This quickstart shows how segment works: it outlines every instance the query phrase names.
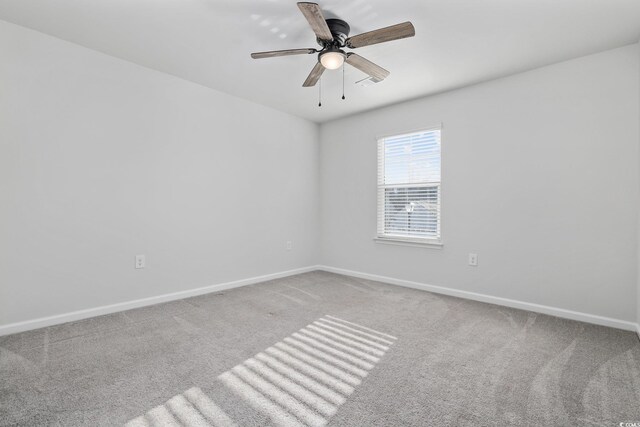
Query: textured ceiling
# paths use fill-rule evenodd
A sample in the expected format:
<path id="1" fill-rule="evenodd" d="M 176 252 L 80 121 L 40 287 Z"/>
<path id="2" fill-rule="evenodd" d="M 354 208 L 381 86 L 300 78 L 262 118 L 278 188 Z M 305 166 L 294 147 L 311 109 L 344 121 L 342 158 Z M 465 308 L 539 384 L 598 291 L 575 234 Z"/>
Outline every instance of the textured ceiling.
<path id="1" fill-rule="evenodd" d="M 416 28 L 416 37 L 357 49 L 358 53 L 392 72 L 384 82 L 365 87 L 355 84 L 364 74 L 350 67 L 346 69 L 346 100 L 341 100 L 342 71 L 326 71 L 322 79 L 323 107 L 317 107 L 318 88 L 305 88 L 301 86 L 316 60 L 315 55 L 253 60 L 248 55 L 254 51 L 309 47 L 317 47 L 315 37 L 293 0 L 249 0 L 0 0 L 0 19 L 37 30 L 129 61 L 318 122 L 468 85 L 473 83 L 636 42 L 640 35 L 640 0 L 408 0 L 404 1 L 374 0 L 330 0 L 319 2 L 327 17 L 339 17 L 351 24 L 351 35 L 410 20 Z"/>

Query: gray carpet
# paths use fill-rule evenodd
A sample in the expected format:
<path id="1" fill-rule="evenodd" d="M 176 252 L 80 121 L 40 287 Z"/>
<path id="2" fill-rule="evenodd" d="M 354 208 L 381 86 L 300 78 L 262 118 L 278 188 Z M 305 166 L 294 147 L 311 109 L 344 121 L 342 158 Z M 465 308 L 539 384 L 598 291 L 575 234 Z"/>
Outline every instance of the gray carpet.
<path id="1" fill-rule="evenodd" d="M 152 426 L 156 425 L 237 426 L 506 426 L 618 426 L 622 422 L 640 422 L 640 343 L 634 333 L 322 272 L 314 272 L 232 290 L 46 328 L 0 338 L 0 425 L 92 425 Z"/>

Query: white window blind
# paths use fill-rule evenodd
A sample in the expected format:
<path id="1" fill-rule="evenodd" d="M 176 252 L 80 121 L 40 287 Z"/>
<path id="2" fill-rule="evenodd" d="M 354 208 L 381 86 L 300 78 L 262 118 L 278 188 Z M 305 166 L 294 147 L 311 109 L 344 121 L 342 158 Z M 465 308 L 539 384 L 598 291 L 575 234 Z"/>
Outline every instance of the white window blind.
<path id="1" fill-rule="evenodd" d="M 441 243 L 441 137 L 441 129 L 431 129 L 413 133 L 382 138 L 378 142 L 378 237 L 389 239 Z"/>

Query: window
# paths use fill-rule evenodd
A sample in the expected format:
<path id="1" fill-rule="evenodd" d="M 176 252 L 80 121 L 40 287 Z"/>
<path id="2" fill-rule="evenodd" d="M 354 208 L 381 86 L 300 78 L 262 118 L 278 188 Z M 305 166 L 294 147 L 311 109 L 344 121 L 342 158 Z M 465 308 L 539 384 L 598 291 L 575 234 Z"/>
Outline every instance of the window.
<path id="1" fill-rule="evenodd" d="M 413 133 L 382 138 L 378 142 L 378 239 L 399 240 L 424 243 L 441 243 L 441 237 L 441 181 L 441 129 L 437 128 Z"/>

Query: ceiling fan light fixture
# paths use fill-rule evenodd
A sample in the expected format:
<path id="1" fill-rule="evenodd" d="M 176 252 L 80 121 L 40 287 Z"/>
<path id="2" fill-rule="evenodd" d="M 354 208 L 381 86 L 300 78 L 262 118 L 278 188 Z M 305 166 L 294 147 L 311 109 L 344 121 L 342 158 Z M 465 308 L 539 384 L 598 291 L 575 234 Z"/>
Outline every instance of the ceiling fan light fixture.
<path id="1" fill-rule="evenodd" d="M 345 60 L 346 56 L 343 51 L 337 50 L 329 50 L 320 54 L 320 62 L 326 69 L 333 70 L 340 68 L 343 64 Z"/>
<path id="2" fill-rule="evenodd" d="M 313 87 L 319 82 L 324 70 L 335 70 L 341 68 L 345 63 L 367 74 L 370 82 L 377 83 L 385 79 L 390 73 L 385 69 L 353 52 L 345 53 L 344 48 L 353 49 L 415 36 L 415 28 L 409 21 L 352 36 L 349 36 L 351 28 L 348 23 L 341 19 L 335 18 L 325 19 L 319 4 L 305 1 L 296 4 L 308 22 L 316 37 L 317 42 L 321 50 L 310 48 L 277 50 L 277 51 L 254 52 L 250 56 L 255 59 L 278 57 L 292 55 L 315 54 L 319 52 L 317 60 L 302 87 Z M 344 67 L 343 69 L 343 87 L 344 85 Z"/>

